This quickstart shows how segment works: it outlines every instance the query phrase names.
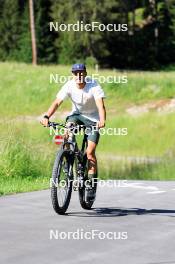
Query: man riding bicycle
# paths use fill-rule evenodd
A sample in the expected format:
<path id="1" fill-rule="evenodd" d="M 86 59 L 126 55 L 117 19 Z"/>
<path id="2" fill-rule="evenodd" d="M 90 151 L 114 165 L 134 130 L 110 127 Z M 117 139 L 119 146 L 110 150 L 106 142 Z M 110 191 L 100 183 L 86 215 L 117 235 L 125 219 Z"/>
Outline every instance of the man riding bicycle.
<path id="1" fill-rule="evenodd" d="M 41 122 L 44 126 L 48 126 L 48 123 L 50 118 L 65 99 L 68 97 L 72 100 L 72 109 L 71 113 L 67 116 L 66 120 L 68 127 L 70 123 L 72 123 L 83 125 L 86 127 L 91 127 L 95 125 L 99 128 L 105 127 L 106 113 L 104 102 L 105 95 L 103 90 L 99 84 L 96 81 L 86 77 L 87 76 L 86 67 L 84 64 L 73 64 L 72 69 L 73 79 L 67 82 L 61 89 L 58 93 L 54 101 L 43 118 Z M 97 162 L 95 152 L 99 139 L 100 135 L 98 130 L 91 129 L 90 132 L 88 129 L 87 141 L 88 139 L 88 144 L 86 152 L 88 161 L 88 178 L 91 179 L 96 177 L 97 166 Z"/>

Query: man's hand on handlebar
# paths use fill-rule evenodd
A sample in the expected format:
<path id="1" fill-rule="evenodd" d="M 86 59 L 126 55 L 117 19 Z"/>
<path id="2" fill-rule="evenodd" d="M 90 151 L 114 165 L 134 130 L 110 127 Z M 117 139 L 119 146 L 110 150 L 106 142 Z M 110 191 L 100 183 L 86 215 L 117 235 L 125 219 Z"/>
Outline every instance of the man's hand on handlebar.
<path id="1" fill-rule="evenodd" d="M 49 118 L 46 114 L 40 122 L 44 127 L 48 127 L 49 122 Z"/>

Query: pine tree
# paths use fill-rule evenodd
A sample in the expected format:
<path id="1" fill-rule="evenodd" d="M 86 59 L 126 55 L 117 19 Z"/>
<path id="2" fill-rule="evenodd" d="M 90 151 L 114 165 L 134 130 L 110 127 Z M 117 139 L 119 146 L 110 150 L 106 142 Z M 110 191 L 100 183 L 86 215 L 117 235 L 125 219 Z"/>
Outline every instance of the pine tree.
<path id="1" fill-rule="evenodd" d="M 35 19 L 36 33 L 37 43 L 38 59 L 39 63 L 46 63 L 55 62 L 56 60 L 56 56 L 54 44 L 55 38 L 55 34 L 51 34 L 49 30 L 49 23 L 51 20 L 50 14 L 50 10 L 52 2 L 51 0 L 39 0 L 35 2 Z"/>
<path id="2" fill-rule="evenodd" d="M 22 6 L 22 3 L 20 6 L 21 26 L 21 30 L 20 37 L 18 43 L 19 48 L 16 54 L 16 60 L 23 62 L 30 63 L 32 62 L 32 57 L 31 38 L 30 28 L 29 13 L 29 9 L 28 0 L 25 0 Z"/>
<path id="3" fill-rule="evenodd" d="M 1 0 L 1 13 L 0 34 L 0 40 L 1 38 L 0 45 L 0 56 L 1 60 L 15 60 L 15 56 L 16 52 L 18 49 L 18 43 L 20 35 L 20 20 L 19 9 L 18 0 L 7 0 L 3 1 Z"/>
<path id="4" fill-rule="evenodd" d="M 162 64 L 164 64 L 168 62 L 171 57 L 169 50 L 171 47 L 171 37 L 172 31 L 170 27 L 171 23 L 171 16 L 166 2 L 163 2 L 159 12 L 159 62 Z"/>
<path id="5" fill-rule="evenodd" d="M 85 31 L 73 32 L 75 31 L 63 32 L 59 32 L 56 42 L 57 51 L 59 60 L 58 61 L 62 63 L 71 63 L 78 60 L 85 60 L 89 58 L 94 58 L 94 61 L 98 60 L 102 64 L 106 64 L 109 62 L 109 58 L 111 54 L 111 49 L 113 53 L 113 57 L 116 50 L 116 43 L 112 42 L 109 43 L 109 38 L 116 40 L 117 32 L 113 32 L 99 31 L 97 30 L 89 32 Z M 52 17 L 55 22 L 67 24 L 70 23 L 74 24 L 78 21 L 83 21 L 84 24 L 90 23 L 94 21 L 105 24 L 112 23 L 117 23 L 117 17 L 116 8 L 118 5 L 118 1 L 114 0 L 110 1 L 104 0 L 88 0 L 84 1 L 76 0 L 74 1 L 56 0 L 52 7 Z M 115 35 L 115 38 L 112 36 Z"/>
<path id="6" fill-rule="evenodd" d="M 143 16 L 145 23 L 144 21 L 144 26 L 142 32 L 144 42 L 144 46 L 143 59 L 145 65 L 145 69 L 155 69 L 158 67 L 158 63 L 157 59 L 158 55 L 158 23 L 157 12 L 158 0 L 145 0 L 145 6 Z"/>
<path id="7" fill-rule="evenodd" d="M 171 18 L 170 31 L 171 29 L 171 37 L 170 35 L 172 47 L 171 54 L 171 63 L 175 63 L 175 0 L 166 0 L 167 2 L 167 3 L 169 10 Z"/>
<path id="8" fill-rule="evenodd" d="M 35 20 L 34 9 L 34 5 L 33 0 L 29 0 L 29 10 L 30 26 L 31 39 L 32 49 L 32 64 L 35 65 L 37 64 L 37 50 L 36 41 L 35 26 Z"/>

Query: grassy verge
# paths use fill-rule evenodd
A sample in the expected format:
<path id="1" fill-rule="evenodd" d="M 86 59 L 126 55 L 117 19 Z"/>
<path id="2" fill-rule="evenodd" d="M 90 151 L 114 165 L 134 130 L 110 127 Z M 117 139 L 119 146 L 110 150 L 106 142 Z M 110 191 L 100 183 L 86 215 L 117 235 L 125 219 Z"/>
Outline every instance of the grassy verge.
<path id="1" fill-rule="evenodd" d="M 110 161 L 110 167 L 105 165 L 107 164 L 103 161 L 99 161 L 100 163 L 100 170 L 99 174 L 102 179 L 124 179 L 145 180 L 175 180 L 175 167 L 174 158 L 169 157 L 164 159 L 161 162 L 153 164 L 146 163 L 142 163 L 138 164 L 134 162 L 129 162 L 124 160 L 122 161 Z"/>
<path id="2" fill-rule="evenodd" d="M 32 67 L 31 65 L 19 64 L 0 63 L 0 79 L 1 77 L 0 90 L 1 94 L 0 101 L 0 108 L 1 116 L 4 115 L 11 117 L 22 115 L 39 115 L 45 111 L 55 97 L 62 84 L 49 83 L 51 73 L 66 76 L 70 75 L 70 66 L 42 66 Z M 119 76 L 126 75 L 128 80 L 127 84 L 115 83 L 108 84 L 106 83 L 102 84 L 107 96 L 106 102 L 108 111 L 116 109 L 115 110 L 122 112 L 125 106 L 134 103 L 138 104 L 150 100 L 165 98 L 172 98 L 175 93 L 175 76 L 173 72 L 123 72 L 104 70 L 99 70 L 99 76 L 116 76 L 118 81 Z M 65 101 L 60 110 L 68 109 L 70 105 L 69 101 Z M 93 69 L 89 69 L 89 76 L 93 73 Z"/>
<path id="3" fill-rule="evenodd" d="M 101 70 L 99 74 L 105 76 L 127 74 L 128 78 L 128 84 L 104 84 L 103 86 L 107 95 L 106 104 L 108 113 L 107 123 L 107 127 L 118 128 L 127 128 L 128 133 L 127 136 L 118 135 L 110 136 L 105 135 L 101 137 L 97 152 L 99 163 L 99 176 L 103 179 L 138 179 L 171 180 L 175 179 L 175 167 L 174 163 L 175 151 L 175 118 L 174 114 L 158 114 L 153 111 L 136 118 L 134 118 L 125 113 L 124 109 L 133 104 L 138 104 L 156 99 L 172 98 L 175 93 L 175 77 L 173 72 L 144 72 L 131 72 L 123 73 L 105 70 Z M 49 84 L 49 77 L 50 73 L 57 73 L 60 75 L 68 75 L 69 67 L 63 66 L 42 66 L 32 67 L 31 65 L 2 63 L 0 64 L 1 74 L 1 81 L 0 88 L 1 94 L 0 101 L 1 121 L 0 134 L 0 194 L 23 192 L 48 188 L 54 159 L 57 148 L 53 143 L 48 130 L 42 128 L 36 120 L 36 116 L 41 114 L 47 109 L 61 85 L 55 84 Z M 161 157 L 162 159 L 160 163 L 151 164 L 130 162 L 124 157 Z M 65 102 L 62 106 L 61 111 L 69 109 L 71 103 Z M 31 120 L 27 122 L 19 119 L 19 116 L 30 116 Z M 118 161 L 117 157 L 123 157 L 122 161 Z"/>
<path id="4" fill-rule="evenodd" d="M 49 188 L 49 182 L 51 175 L 54 152 L 52 153 L 47 150 L 48 143 L 46 143 L 43 150 L 42 146 L 39 140 L 39 133 L 36 138 L 37 128 L 33 137 L 35 137 L 34 141 L 30 135 L 32 130 L 32 126 L 29 130 L 25 124 L 17 125 L 14 123 L 13 125 L 11 124 L 1 131 L 1 139 L 0 166 L 0 194 L 3 194 L 29 191 Z"/>
<path id="5" fill-rule="evenodd" d="M 151 129 L 148 132 L 145 128 L 150 125 L 150 120 L 155 120 L 155 116 L 151 115 L 127 122 L 127 116 L 119 122 L 120 126 L 124 126 L 128 123 L 128 136 L 101 136 L 101 140 L 97 151 L 99 168 L 99 176 L 103 179 L 121 179 L 170 180 L 175 179 L 175 172 L 174 158 L 175 149 L 173 127 L 175 122 L 172 122 L 172 134 L 169 133 L 169 127 L 165 125 L 175 120 L 171 114 L 168 120 L 157 119 L 157 130 Z M 15 123 L 7 125 L 5 130 L 1 130 L 0 150 L 0 194 L 23 192 L 48 188 L 57 147 L 53 142 L 53 137 L 49 135 L 49 131 L 43 128 L 37 123 Z M 124 157 L 161 157 L 162 161 L 157 164 L 152 164 L 132 162 Z M 169 137 L 169 142 L 161 141 L 161 138 Z M 142 131 L 142 133 L 134 139 L 138 131 Z M 161 124 L 164 129 L 158 129 Z M 124 159 L 117 160 L 117 156 Z M 110 125 L 115 127 L 115 122 Z M 157 135 L 157 140 L 154 136 Z"/>

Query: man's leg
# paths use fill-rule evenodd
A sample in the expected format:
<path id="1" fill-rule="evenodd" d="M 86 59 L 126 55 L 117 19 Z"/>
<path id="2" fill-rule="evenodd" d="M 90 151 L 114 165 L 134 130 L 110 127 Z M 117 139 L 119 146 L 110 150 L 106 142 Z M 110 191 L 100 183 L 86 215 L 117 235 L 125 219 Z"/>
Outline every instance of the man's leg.
<path id="1" fill-rule="evenodd" d="M 97 144 L 95 142 L 88 140 L 88 144 L 86 152 L 88 161 L 88 180 L 90 180 L 90 186 L 93 187 L 96 182 L 97 174 L 96 175 L 97 169 L 97 162 L 95 152 Z M 96 191 L 94 189 L 90 189 L 87 195 L 88 200 L 93 201 L 95 200 L 96 195 Z"/>
<path id="2" fill-rule="evenodd" d="M 88 144 L 86 152 L 88 161 L 88 175 L 94 175 L 92 176 L 96 175 L 97 167 L 97 162 L 95 152 L 97 144 L 95 142 L 88 140 Z"/>

